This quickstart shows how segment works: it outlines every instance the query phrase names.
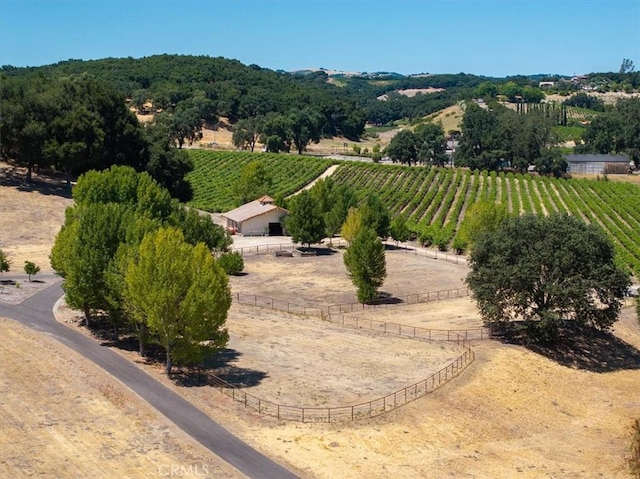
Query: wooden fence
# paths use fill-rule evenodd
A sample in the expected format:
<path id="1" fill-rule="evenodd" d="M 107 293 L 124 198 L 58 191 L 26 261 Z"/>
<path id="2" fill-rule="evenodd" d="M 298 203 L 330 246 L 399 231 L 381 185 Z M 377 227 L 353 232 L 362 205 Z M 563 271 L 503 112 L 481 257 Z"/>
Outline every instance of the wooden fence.
<path id="1" fill-rule="evenodd" d="M 393 241 L 386 240 L 382 242 L 388 246 L 395 248 L 399 251 L 438 260 L 443 260 L 455 264 L 467 264 L 466 257 L 436 250 L 414 246 L 407 243 L 399 243 L 397 244 Z M 254 246 L 232 247 L 231 251 L 238 252 L 243 256 L 251 256 L 272 253 L 278 251 L 292 251 L 301 246 L 290 242 L 288 243 L 279 243 L 258 245 Z M 311 245 L 314 247 L 344 247 L 349 246 L 347 242 L 339 237 L 329 242 L 326 240 L 322 243 Z"/>
<path id="2" fill-rule="evenodd" d="M 323 307 L 318 307 L 302 305 L 279 299 L 240 292 L 233 293 L 232 298 L 237 303 L 295 314 L 318 316 L 324 318 L 334 314 L 341 314 L 393 306 L 400 304 L 412 304 L 451 299 L 469 296 L 469 288 L 452 289 L 405 295 L 397 297 L 385 298 L 377 302 L 372 302 L 367 304 L 357 303 L 350 303 L 336 304 Z"/>
<path id="3" fill-rule="evenodd" d="M 366 304 L 360 303 L 347 303 L 331 305 L 325 308 L 328 314 L 338 313 L 338 314 L 377 308 L 393 306 L 397 306 L 399 303 L 404 304 L 413 304 L 466 297 L 470 294 L 469 288 L 455 288 L 451 289 L 389 297 L 390 298 L 381 298 Z"/>
<path id="4" fill-rule="evenodd" d="M 332 314 L 326 318 L 332 322 L 347 327 L 358 329 L 367 329 L 374 332 L 394 334 L 401 336 L 432 341 L 441 341 L 456 342 L 457 344 L 465 346 L 467 341 L 476 340 L 486 340 L 492 338 L 492 333 L 490 328 L 478 328 L 455 330 L 430 329 L 396 323 L 385 322 L 366 318 Z"/>
<path id="5" fill-rule="evenodd" d="M 461 373 L 469 364 L 475 360 L 475 354 L 462 338 L 456 337 L 455 342 L 464 346 L 464 352 L 447 366 L 416 383 L 379 398 L 353 405 L 326 407 L 304 407 L 285 405 L 261 399 L 238 388 L 228 383 L 211 373 L 206 376 L 208 384 L 219 389 L 221 393 L 231 397 L 235 402 L 239 402 L 263 415 L 271 416 L 281 420 L 315 423 L 326 423 L 350 421 L 378 416 L 409 403 L 434 391 Z"/>

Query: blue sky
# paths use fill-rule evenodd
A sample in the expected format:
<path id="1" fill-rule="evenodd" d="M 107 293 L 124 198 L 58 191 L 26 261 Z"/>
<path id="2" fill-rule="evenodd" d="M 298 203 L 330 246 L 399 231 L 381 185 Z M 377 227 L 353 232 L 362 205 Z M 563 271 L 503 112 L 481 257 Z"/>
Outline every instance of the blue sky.
<path id="1" fill-rule="evenodd" d="M 401 73 L 470 73 L 494 76 L 543 73 L 577 74 L 618 70 L 623 58 L 631 58 L 640 70 L 640 0 L 475 0 L 223 0 L 0 0 L 0 65 L 36 66 L 73 58 L 138 57 L 167 53 L 220 56 L 273 69 L 293 70 L 314 67 L 352 71 L 395 71 Z"/>

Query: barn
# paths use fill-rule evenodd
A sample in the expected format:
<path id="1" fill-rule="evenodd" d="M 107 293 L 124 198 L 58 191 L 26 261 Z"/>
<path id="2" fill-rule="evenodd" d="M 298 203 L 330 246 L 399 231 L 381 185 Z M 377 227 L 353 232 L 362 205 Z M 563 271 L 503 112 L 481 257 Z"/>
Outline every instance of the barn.
<path id="1" fill-rule="evenodd" d="M 626 155 L 620 154 L 616 155 L 610 154 L 569 154 L 564 156 L 568 164 L 567 172 L 571 173 L 594 174 L 624 174 L 628 172 L 630 161 Z"/>
<path id="2" fill-rule="evenodd" d="M 283 220 L 289 213 L 287 210 L 276 205 L 274 199 L 268 196 L 264 196 L 260 198 L 221 215 L 224 220 L 229 231 L 247 236 L 279 236 L 284 234 Z"/>

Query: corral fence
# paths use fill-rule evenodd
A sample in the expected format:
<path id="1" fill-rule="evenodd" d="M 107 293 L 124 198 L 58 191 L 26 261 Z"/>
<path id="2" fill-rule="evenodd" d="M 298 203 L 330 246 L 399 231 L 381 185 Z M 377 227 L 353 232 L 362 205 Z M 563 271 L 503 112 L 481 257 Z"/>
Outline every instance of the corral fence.
<path id="1" fill-rule="evenodd" d="M 466 257 L 436 250 L 414 246 L 406 243 L 397 243 L 385 240 L 383 243 L 394 248 L 398 251 L 438 260 L 443 260 L 455 264 L 467 264 Z M 236 247 L 232 247 L 231 251 L 240 253 L 243 256 L 262 255 L 282 251 L 293 252 L 302 245 L 290 243 L 279 243 L 250 246 Z M 347 242 L 340 237 L 329 242 L 318 243 L 310 246 L 316 248 L 339 248 L 348 246 Z"/>
<path id="2" fill-rule="evenodd" d="M 360 303 L 350 303 L 336 304 L 323 307 L 306 306 L 279 299 L 246 293 L 237 292 L 232 294 L 233 301 L 237 303 L 295 314 L 315 316 L 325 318 L 333 314 L 341 314 L 407 304 L 413 304 L 459 298 L 466 297 L 470 295 L 468 287 L 452 289 L 383 298 L 366 304 Z"/>
<path id="3" fill-rule="evenodd" d="M 358 317 L 332 314 L 327 317 L 328 320 L 345 327 L 349 327 L 357 329 L 367 329 L 374 332 L 394 334 L 415 339 L 421 339 L 431 341 L 439 341 L 456 342 L 458 345 L 465 346 L 467 341 L 476 340 L 485 340 L 493 338 L 491 328 L 476 328 L 456 330 L 430 329 L 396 323 L 387 322 Z"/>
<path id="4" fill-rule="evenodd" d="M 206 379 L 208 384 L 219 389 L 221 393 L 231 397 L 234 402 L 240 402 L 247 408 L 252 408 L 260 414 L 274 417 L 280 420 L 288 420 L 309 423 L 326 423 L 350 421 L 378 416 L 409 403 L 434 391 L 460 374 L 475 358 L 475 354 L 462 338 L 455 338 L 456 343 L 464 346 L 464 352 L 451 363 L 421 381 L 379 398 L 353 405 L 329 407 L 301 407 L 281 404 L 261 399 L 240 389 L 216 376 L 212 373 L 208 373 Z"/>
<path id="5" fill-rule="evenodd" d="M 330 305 L 324 309 L 330 314 L 338 313 L 339 314 L 370 309 L 374 309 L 383 307 L 396 306 L 399 304 L 414 304 L 467 297 L 471 294 L 469 288 L 456 288 L 444 290 L 398 296 L 393 296 L 386 298 L 380 298 L 365 304 L 361 303 L 347 303 Z"/>
<path id="6" fill-rule="evenodd" d="M 237 292 L 232 294 L 232 299 L 235 303 L 290 313 L 299 315 L 325 317 L 327 308 L 313 307 L 306 306 L 293 303 L 284 300 L 251 294 Z"/>

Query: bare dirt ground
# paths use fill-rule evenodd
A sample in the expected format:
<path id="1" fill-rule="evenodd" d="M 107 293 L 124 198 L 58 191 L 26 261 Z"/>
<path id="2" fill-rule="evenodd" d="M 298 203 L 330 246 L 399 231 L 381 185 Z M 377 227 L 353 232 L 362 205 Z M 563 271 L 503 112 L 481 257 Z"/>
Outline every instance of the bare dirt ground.
<path id="1" fill-rule="evenodd" d="M 235 478 L 244 477 L 189 437 L 115 379 L 56 341 L 43 334 L 32 331 L 11 320 L 0 318 L 3 339 L 0 349 L 0 447 L 0 476 L 4 478 L 35 477 L 49 478 L 86 477 L 110 479 L 116 477 L 160 478 L 169 476 L 172 470 L 181 472 L 180 477 L 205 477 Z"/>
<path id="2" fill-rule="evenodd" d="M 140 365 L 204 410 L 254 447 L 302 472 L 303 477 L 334 478 L 440 477 L 511 478 L 627 478 L 632 420 L 640 415 L 640 358 L 640 329 L 632 309 L 627 307 L 615 329 L 615 336 L 554 357 L 522 347 L 493 341 L 475 342 L 476 361 L 459 376 L 438 391 L 382 417 L 354 423 L 322 425 L 281 422 L 255 414 L 209 387 L 183 387 L 162 375 L 162 364 Z M 114 413 L 74 413 L 78 403 L 92 404 L 104 396 L 89 379 L 97 377 L 80 358 L 73 364 L 60 359 L 50 338 L 32 333 L 34 343 L 25 344 L 19 341 L 28 331 L 11 336 L 2 322 L 2 332 L 12 340 L 2 342 L 2 407 L 4 416 L 14 421 L 8 441 L 12 449 L 0 448 L 1 457 L 30 458 L 63 468 L 57 456 L 67 457 L 50 448 L 50 432 L 64 420 L 39 420 L 42 430 L 29 429 L 31 417 L 41 418 L 53 404 L 38 402 L 39 393 L 54 364 L 65 372 L 60 388 L 72 395 L 61 410 L 69 412 L 67 428 L 77 433 L 89 428 L 75 445 L 99 451 L 101 461 L 73 450 L 72 465 L 47 477 L 65 476 L 64 471 L 82 471 L 75 476 L 99 476 L 93 468 L 104 470 L 122 461 L 122 477 L 149 477 L 146 461 L 127 466 L 123 456 L 109 454 L 110 436 L 101 434 Z M 279 338 L 288 319 L 234 306 L 229 322 L 234 342 L 230 348 L 243 353 L 232 366 L 269 373 L 259 386 L 266 387 L 276 371 L 259 364 L 272 354 L 281 356 L 290 368 L 305 361 L 306 348 L 310 348 L 310 361 L 339 371 L 342 357 L 349 352 L 348 341 L 332 335 L 343 349 L 334 354 L 328 341 L 321 346 L 324 330 L 300 328 L 300 336 Z M 323 271 L 341 264 L 339 254 L 332 257 L 302 258 L 247 257 L 247 276 L 233 279 L 233 288 L 258 294 L 254 286 L 270 296 L 282 290 L 291 301 L 314 301 L 313 291 L 321 290 L 328 298 L 353 295 L 353 287 L 340 270 L 336 275 L 337 288 Z M 387 315 L 395 322 L 402 320 L 415 324 L 442 325 L 475 324 L 473 303 L 463 299 L 374 310 L 371 315 Z M 390 267 L 388 283 L 382 289 L 393 291 L 393 276 L 400 276 L 398 288 L 403 291 L 413 285 L 420 290 L 440 289 L 445 272 L 435 268 L 452 268 L 451 283 L 458 284 L 463 267 L 416 257 L 394 273 Z M 22 217 L 0 215 L 3 249 L 29 247 L 46 255 L 45 237 L 20 234 Z M 145 415 L 135 423 L 135 446 L 159 454 L 160 446 L 153 450 L 155 423 Z M 377 354 L 386 359 L 388 336 L 382 336 L 378 343 L 363 341 L 357 349 L 369 362 Z M 31 193 L 3 187 L 2 194 L 10 193 L 15 204 Z M 49 208 L 50 195 L 36 195 L 32 208 Z M 2 477 L 17 477 L 20 473 L 8 459 L 0 465 L 11 470 Z M 8 376 L 10 360 L 28 367 Z M 241 347 L 243 328 L 251 329 L 252 341 Z M 263 343 L 253 360 L 247 351 Z M 31 358 L 34 351 L 43 356 L 45 364 Z M 119 435 L 122 423 L 115 415 L 115 430 Z M 68 437 L 66 432 L 57 432 L 56 441 Z M 157 461 L 163 464 L 173 461 L 172 457 Z M 48 239 L 50 246 L 55 232 L 51 230 Z M 70 375 L 84 380 L 69 380 Z M 395 251 L 390 257 L 403 255 Z"/>
<path id="3" fill-rule="evenodd" d="M 420 381 L 454 361 L 463 351 L 453 343 L 433 343 L 389 335 L 385 336 L 363 330 L 348 329 L 323 321 L 245 306 L 234 306 L 227 321 L 230 337 L 227 354 L 233 359 L 219 374 L 233 383 L 236 375 L 260 378 L 247 392 L 264 399 L 282 404 L 304 407 L 350 405 L 376 399 Z"/>
<path id="4" fill-rule="evenodd" d="M 0 161 L 0 247 L 12 262 L 11 272 L 23 272 L 24 261 L 32 261 L 41 268 L 41 272 L 52 272 L 48 256 L 53 240 L 64 221 L 64 209 L 71 204 L 70 193 L 59 178 L 52 180 L 46 177 L 34 175 L 32 184 L 26 183 L 25 178 L 26 172 L 24 168 L 15 168 Z"/>
<path id="5" fill-rule="evenodd" d="M 355 288 L 348 277 L 343 261 L 343 250 L 337 250 L 334 254 L 311 257 L 276 257 L 272 255 L 245 257 L 245 275 L 229 278 L 233 292 L 249 293 L 274 298 L 309 307 L 322 307 L 331 304 L 356 303 L 357 299 Z M 466 266 L 452 264 L 413 254 L 400 250 L 387 250 L 387 277 L 380 292 L 396 297 L 412 294 L 466 287 L 463 280 L 467 273 Z"/>

